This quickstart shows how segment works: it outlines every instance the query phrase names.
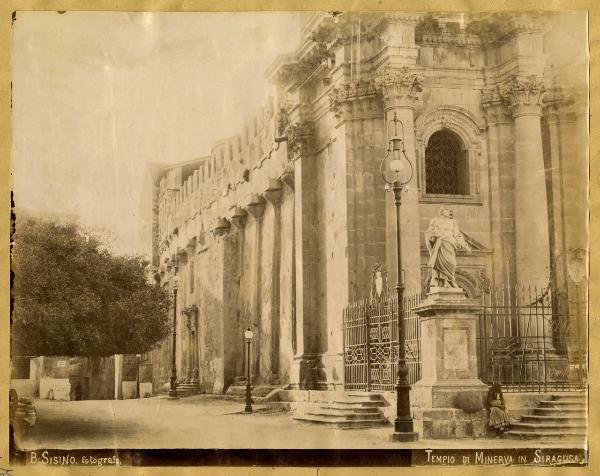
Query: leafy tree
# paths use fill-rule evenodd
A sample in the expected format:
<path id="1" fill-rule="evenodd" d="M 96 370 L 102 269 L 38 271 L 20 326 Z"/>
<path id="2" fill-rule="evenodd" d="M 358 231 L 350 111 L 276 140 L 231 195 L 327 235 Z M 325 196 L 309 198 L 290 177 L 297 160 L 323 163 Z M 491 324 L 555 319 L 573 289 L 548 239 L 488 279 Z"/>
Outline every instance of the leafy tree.
<path id="1" fill-rule="evenodd" d="M 115 256 L 105 249 L 96 237 L 85 233 L 76 224 L 63 224 L 31 218 L 19 217 L 13 237 L 12 252 L 13 285 L 12 292 L 13 302 L 11 327 L 12 355 L 80 356 L 99 357 L 117 354 L 131 354 L 145 352 L 168 334 L 168 311 L 171 302 L 166 291 L 148 281 L 149 263 L 139 256 Z"/>

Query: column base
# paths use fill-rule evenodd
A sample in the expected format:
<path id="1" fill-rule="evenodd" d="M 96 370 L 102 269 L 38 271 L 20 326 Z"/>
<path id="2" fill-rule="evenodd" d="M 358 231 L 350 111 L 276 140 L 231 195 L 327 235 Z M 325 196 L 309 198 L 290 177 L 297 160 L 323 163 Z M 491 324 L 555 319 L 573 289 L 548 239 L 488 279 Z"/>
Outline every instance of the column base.
<path id="1" fill-rule="evenodd" d="M 419 437 L 418 433 L 416 432 L 395 432 L 390 435 L 390 441 L 395 442 L 414 442 L 418 441 Z"/>

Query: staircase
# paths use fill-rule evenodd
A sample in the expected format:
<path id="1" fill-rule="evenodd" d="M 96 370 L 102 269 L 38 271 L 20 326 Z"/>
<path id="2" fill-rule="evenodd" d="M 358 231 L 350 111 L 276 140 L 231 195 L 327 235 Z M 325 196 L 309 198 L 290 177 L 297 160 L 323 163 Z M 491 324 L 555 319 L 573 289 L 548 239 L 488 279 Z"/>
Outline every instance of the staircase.
<path id="1" fill-rule="evenodd" d="M 541 401 L 537 407 L 533 410 L 533 414 L 521 416 L 520 421 L 513 424 L 511 430 L 504 434 L 506 438 L 519 439 L 553 440 L 560 439 L 577 439 L 583 442 L 587 437 L 587 394 L 582 392 L 559 396 L 554 394 L 550 400 Z"/>
<path id="2" fill-rule="evenodd" d="M 337 396 L 330 401 L 312 403 L 308 403 L 303 406 L 294 417 L 295 420 L 331 426 L 344 429 L 363 428 L 375 427 L 388 424 L 388 421 L 380 409 L 387 404 L 380 394 L 366 394 L 349 394 Z"/>
<path id="3" fill-rule="evenodd" d="M 176 389 L 177 387 L 177 397 L 185 397 L 202 393 L 200 387 L 198 383 L 178 383 Z"/>

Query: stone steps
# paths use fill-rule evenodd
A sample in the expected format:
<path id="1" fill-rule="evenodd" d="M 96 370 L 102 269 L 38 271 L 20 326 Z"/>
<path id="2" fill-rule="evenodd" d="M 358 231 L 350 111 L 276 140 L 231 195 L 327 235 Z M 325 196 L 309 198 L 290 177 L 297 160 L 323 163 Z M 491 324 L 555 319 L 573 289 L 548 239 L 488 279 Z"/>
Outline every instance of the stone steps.
<path id="1" fill-rule="evenodd" d="M 530 439 L 546 441 L 565 440 L 579 440 L 583 441 L 587 437 L 587 432 L 567 432 L 563 431 L 541 432 L 537 431 L 533 432 L 523 431 L 514 431 L 512 430 L 505 433 L 505 437 L 512 439 L 517 439 L 528 440 Z"/>
<path id="2" fill-rule="evenodd" d="M 202 393 L 200 387 L 198 383 L 182 383 L 177 385 L 177 393 L 178 397 L 183 397 L 195 395 Z"/>
<path id="3" fill-rule="evenodd" d="M 555 415 L 551 416 L 539 415 L 521 415 L 521 421 L 525 423 L 533 423 L 537 422 L 542 423 L 559 423 L 566 424 L 571 422 L 574 423 L 586 423 L 588 419 L 584 416 L 579 417 L 573 416 L 569 416 Z"/>
<path id="4" fill-rule="evenodd" d="M 356 414 L 380 414 L 378 407 L 362 407 L 358 406 L 349 408 L 345 406 L 331 404 L 333 405 L 321 405 L 320 408 L 329 412 L 333 414 L 338 414 L 343 415 L 352 412 Z"/>
<path id="5" fill-rule="evenodd" d="M 588 426 L 584 423 L 575 423 L 568 421 L 570 422 L 548 422 L 544 423 L 532 422 L 518 422 L 511 425 L 511 430 L 520 431 L 526 431 L 547 430 L 551 431 L 570 430 L 582 430 L 585 432 Z"/>
<path id="6" fill-rule="evenodd" d="M 554 400 L 545 400 L 539 402 L 539 406 L 543 408 L 580 408 L 583 410 L 587 410 L 587 402 L 583 401 L 576 401 Z"/>
<path id="7" fill-rule="evenodd" d="M 587 414 L 586 410 L 581 408 L 566 407 L 560 408 L 542 408 L 538 407 L 534 409 L 534 415 L 544 415 L 548 416 L 557 415 L 586 416 Z"/>
<path id="8" fill-rule="evenodd" d="M 317 424 L 327 425 L 343 429 L 375 427 L 388 424 L 388 422 L 380 409 L 387 404 L 380 394 L 360 394 L 352 393 L 332 396 L 329 401 L 319 401 L 305 404 L 302 411 L 293 416 L 295 420 Z"/>
<path id="9" fill-rule="evenodd" d="M 587 395 L 583 393 L 575 393 L 567 395 L 552 395 L 549 400 L 541 400 L 531 415 L 522 415 L 520 420 L 512 425 L 510 430 L 504 434 L 506 438 L 517 439 L 553 440 L 576 439 L 582 441 L 586 440 L 588 427 L 587 414 Z"/>
<path id="10" fill-rule="evenodd" d="M 342 406 L 349 409 L 356 408 L 378 408 L 386 405 L 381 401 L 375 401 L 369 400 L 367 401 L 349 400 L 336 399 L 331 403 Z"/>
<path id="11" fill-rule="evenodd" d="M 344 417 L 334 416 L 325 416 L 309 414 L 304 414 L 295 416 L 294 419 L 295 420 L 328 425 L 341 429 L 368 428 L 378 426 L 387 425 L 388 423 L 387 419 L 381 416 L 379 419 L 347 419 Z"/>

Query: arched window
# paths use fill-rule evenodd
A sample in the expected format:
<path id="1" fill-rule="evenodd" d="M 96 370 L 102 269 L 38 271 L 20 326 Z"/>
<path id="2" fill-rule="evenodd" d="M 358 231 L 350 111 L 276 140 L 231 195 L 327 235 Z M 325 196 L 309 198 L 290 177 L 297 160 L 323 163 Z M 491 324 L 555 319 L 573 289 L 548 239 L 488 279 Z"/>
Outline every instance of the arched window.
<path id="1" fill-rule="evenodd" d="M 441 130 L 434 133 L 429 139 L 425 153 L 425 193 L 430 194 L 453 195 L 469 195 L 469 178 L 468 155 L 459 136 L 450 130 Z"/>

